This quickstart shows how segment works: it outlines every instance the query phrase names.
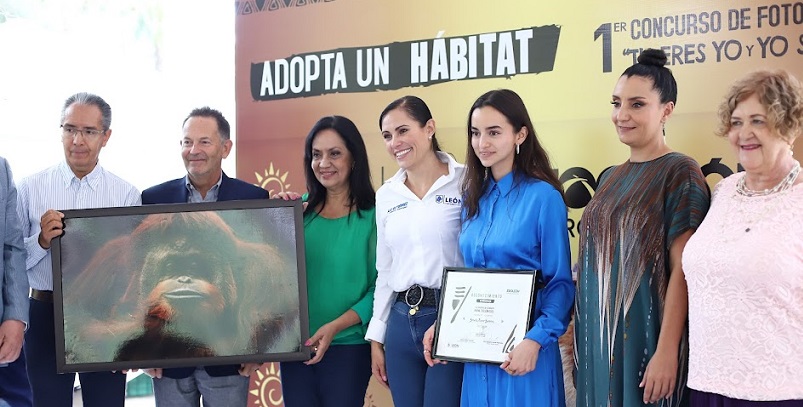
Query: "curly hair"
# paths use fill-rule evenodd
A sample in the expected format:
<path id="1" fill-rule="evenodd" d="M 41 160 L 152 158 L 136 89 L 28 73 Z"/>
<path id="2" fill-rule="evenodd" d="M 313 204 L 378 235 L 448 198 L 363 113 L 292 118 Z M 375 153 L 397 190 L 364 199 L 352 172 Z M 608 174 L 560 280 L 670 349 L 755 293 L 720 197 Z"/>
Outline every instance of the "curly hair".
<path id="1" fill-rule="evenodd" d="M 718 136 L 726 137 L 731 128 L 731 116 L 737 105 L 754 94 L 758 96 L 759 101 L 766 108 L 769 124 L 779 137 L 787 141 L 800 134 L 803 127 L 803 87 L 798 79 L 786 71 L 780 70 L 759 70 L 749 74 L 735 83 L 731 88 L 720 105 L 718 110 L 719 124 L 716 132 Z"/>

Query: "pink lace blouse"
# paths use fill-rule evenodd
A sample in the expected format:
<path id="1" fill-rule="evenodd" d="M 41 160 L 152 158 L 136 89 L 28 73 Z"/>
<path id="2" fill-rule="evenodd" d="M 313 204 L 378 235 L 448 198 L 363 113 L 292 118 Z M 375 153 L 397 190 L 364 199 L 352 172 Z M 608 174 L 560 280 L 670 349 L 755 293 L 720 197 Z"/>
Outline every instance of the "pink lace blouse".
<path id="1" fill-rule="evenodd" d="M 733 398 L 757 401 L 803 399 L 803 184 L 794 185 L 791 189 L 763 197 L 745 197 L 736 192 L 737 180 L 745 174 L 739 173 L 724 179 L 716 188 L 708 214 L 685 248 L 682 261 L 689 292 L 690 353 L 688 387 Z"/>

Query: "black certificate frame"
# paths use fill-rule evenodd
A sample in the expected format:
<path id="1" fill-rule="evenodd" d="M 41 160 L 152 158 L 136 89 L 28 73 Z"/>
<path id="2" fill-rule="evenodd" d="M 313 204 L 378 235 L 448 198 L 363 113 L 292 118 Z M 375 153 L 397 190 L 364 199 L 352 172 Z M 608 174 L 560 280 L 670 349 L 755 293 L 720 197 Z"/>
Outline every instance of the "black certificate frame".
<path id="1" fill-rule="evenodd" d="M 308 360 L 311 352 L 302 342 L 309 338 L 302 202 L 264 199 L 184 204 L 167 204 L 63 211 L 64 233 L 51 242 L 57 365 L 57 372 L 104 371 L 143 368 L 161 368 Z"/>
<path id="2" fill-rule="evenodd" d="M 446 355 L 443 348 L 444 344 L 440 339 L 442 330 L 447 328 L 443 318 L 449 306 L 455 311 L 449 322 L 453 322 L 465 303 L 470 297 L 472 287 L 468 287 L 464 292 L 458 287 L 452 290 L 454 284 L 459 284 L 456 276 L 462 273 L 470 273 L 472 277 L 481 280 L 492 278 L 501 274 L 516 275 L 528 275 L 532 277 L 527 287 L 511 287 L 510 290 L 525 290 L 529 292 L 529 297 L 526 308 L 520 311 L 525 314 L 516 317 L 526 316 L 527 326 L 524 330 L 525 333 L 534 322 L 533 312 L 538 290 L 544 287 L 540 270 L 491 269 L 487 268 L 444 267 L 442 279 L 441 293 L 432 351 L 433 358 L 455 362 L 467 362 L 478 363 L 501 364 L 503 360 L 495 360 L 473 357 L 469 355 L 463 356 Z M 504 353 L 509 353 L 515 341 L 524 339 L 512 337 L 514 328 L 503 344 Z M 447 298 L 448 293 L 456 292 L 455 298 Z"/>

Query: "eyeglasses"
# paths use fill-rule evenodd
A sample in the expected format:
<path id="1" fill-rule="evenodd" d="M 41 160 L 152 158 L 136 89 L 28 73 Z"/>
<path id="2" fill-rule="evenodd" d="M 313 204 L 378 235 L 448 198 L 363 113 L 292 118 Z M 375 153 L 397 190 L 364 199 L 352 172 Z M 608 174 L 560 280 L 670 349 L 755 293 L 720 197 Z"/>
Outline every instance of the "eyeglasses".
<path id="1" fill-rule="evenodd" d="M 80 134 L 86 138 L 93 139 L 98 137 L 104 134 L 106 131 L 102 130 L 88 128 L 80 129 L 73 126 L 65 125 L 61 125 L 62 133 L 62 138 L 66 139 L 73 138 L 77 135 Z"/>

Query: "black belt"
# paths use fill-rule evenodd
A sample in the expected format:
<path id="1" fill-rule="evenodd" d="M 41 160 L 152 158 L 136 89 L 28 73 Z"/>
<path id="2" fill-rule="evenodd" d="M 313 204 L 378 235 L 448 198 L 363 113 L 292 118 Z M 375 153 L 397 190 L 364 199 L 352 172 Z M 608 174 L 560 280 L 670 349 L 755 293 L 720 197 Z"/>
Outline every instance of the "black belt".
<path id="1" fill-rule="evenodd" d="M 31 289 L 30 298 L 43 302 L 47 302 L 52 303 L 53 301 L 53 291 L 45 290 Z"/>
<path id="2" fill-rule="evenodd" d="M 396 300 L 403 302 L 412 308 L 415 307 L 425 306 L 432 307 L 437 307 L 438 303 L 438 297 L 435 289 L 423 287 L 418 285 L 415 285 L 404 291 L 397 293 Z"/>

